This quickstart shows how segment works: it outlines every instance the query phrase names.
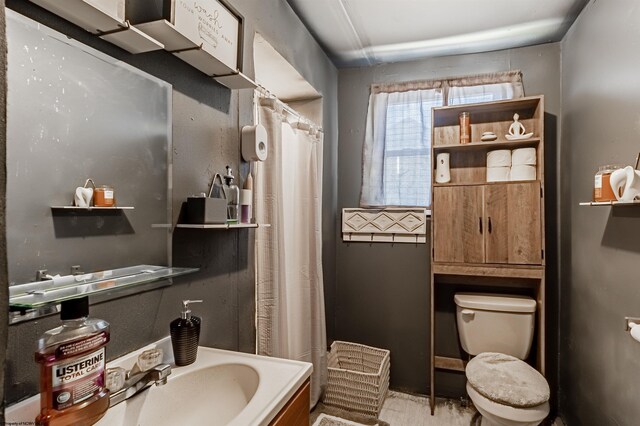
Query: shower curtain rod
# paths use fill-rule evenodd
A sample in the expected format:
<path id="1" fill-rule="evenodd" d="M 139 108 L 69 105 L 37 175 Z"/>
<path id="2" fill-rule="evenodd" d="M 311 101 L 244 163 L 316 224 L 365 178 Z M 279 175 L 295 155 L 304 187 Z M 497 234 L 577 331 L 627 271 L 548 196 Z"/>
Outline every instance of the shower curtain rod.
<path id="1" fill-rule="evenodd" d="M 268 98 L 274 99 L 278 101 L 286 112 L 291 115 L 298 119 L 298 121 L 303 122 L 307 124 L 316 128 L 318 132 L 323 132 L 323 128 L 291 107 L 287 104 L 279 99 L 276 95 L 272 93 L 262 85 L 258 84 L 255 90 L 264 96 Z"/>

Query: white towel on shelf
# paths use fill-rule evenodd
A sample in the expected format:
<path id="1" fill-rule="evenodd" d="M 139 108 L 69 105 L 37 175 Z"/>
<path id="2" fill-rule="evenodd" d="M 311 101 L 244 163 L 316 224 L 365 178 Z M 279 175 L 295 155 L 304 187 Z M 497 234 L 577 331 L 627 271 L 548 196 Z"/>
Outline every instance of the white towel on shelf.
<path id="1" fill-rule="evenodd" d="M 487 167 L 487 182 L 492 182 L 509 181 L 511 167 Z"/>
<path id="2" fill-rule="evenodd" d="M 536 180 L 536 167 L 531 165 L 518 165 L 511 168 L 510 179 L 512 181 L 523 181 Z"/>
<path id="3" fill-rule="evenodd" d="M 536 148 L 529 147 L 527 148 L 520 148 L 512 150 L 512 166 L 529 165 L 536 165 L 537 157 L 536 152 Z"/>
<path id="4" fill-rule="evenodd" d="M 504 167 L 510 167 L 512 162 L 511 154 L 511 150 L 494 150 L 487 153 L 487 168 Z"/>

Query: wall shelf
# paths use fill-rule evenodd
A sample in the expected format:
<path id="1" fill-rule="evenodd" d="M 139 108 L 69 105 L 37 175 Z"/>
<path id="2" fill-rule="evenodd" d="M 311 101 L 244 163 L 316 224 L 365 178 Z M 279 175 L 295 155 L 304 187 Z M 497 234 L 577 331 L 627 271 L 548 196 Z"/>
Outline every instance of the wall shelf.
<path id="1" fill-rule="evenodd" d="M 531 183 L 536 182 L 541 183 L 541 180 L 529 180 L 525 181 L 519 180 L 521 181 L 507 181 L 485 182 L 473 182 L 465 183 L 467 182 L 443 183 L 434 183 L 432 187 L 442 187 L 463 186 L 475 186 L 498 185 L 505 185 L 514 184 Z"/>
<path id="2" fill-rule="evenodd" d="M 616 207 L 635 206 L 640 205 L 640 201 L 625 202 L 617 201 L 608 201 L 606 202 L 580 202 L 579 205 L 582 206 L 588 206 L 603 207 L 601 206 Z"/>
<path id="3" fill-rule="evenodd" d="M 133 210 L 136 208 L 132 206 L 124 206 L 104 207 L 100 207 L 92 206 L 88 207 L 68 206 L 51 206 L 50 208 L 53 210 L 78 210 L 82 211 L 101 210 Z"/>
<path id="4" fill-rule="evenodd" d="M 272 226 L 269 224 L 249 224 L 242 223 L 238 224 L 177 224 L 175 228 L 196 229 L 207 229 L 216 230 L 237 229 L 260 228 L 268 228 Z"/>
<path id="5" fill-rule="evenodd" d="M 498 140 L 486 142 L 478 141 L 465 144 L 455 143 L 457 144 L 434 145 L 434 151 L 449 150 L 461 150 L 484 149 L 511 149 L 534 146 L 540 142 L 540 138 L 536 137 L 527 139 L 513 141 L 503 140 Z"/>
<path id="6" fill-rule="evenodd" d="M 344 208 L 342 212 L 342 239 L 346 242 L 368 242 L 425 244 L 427 240 L 426 236 L 427 230 L 427 212 L 425 208 L 385 208 L 381 209 L 367 208 Z"/>
<path id="7" fill-rule="evenodd" d="M 149 265 L 139 265 L 135 266 L 85 274 L 57 277 L 47 280 L 9 286 L 9 305 L 12 310 L 18 310 L 35 309 L 59 303 L 63 301 L 131 287 L 138 285 L 145 284 L 195 272 L 199 270 L 198 268 L 177 268 Z"/>
<path id="8" fill-rule="evenodd" d="M 53 13 L 114 44 L 133 54 L 163 49 L 163 45 L 146 34 L 131 26 L 125 18 L 125 2 L 112 2 L 110 9 L 105 6 L 100 7 L 94 2 L 90 2 L 83 0 L 30 0 L 34 3 Z"/>

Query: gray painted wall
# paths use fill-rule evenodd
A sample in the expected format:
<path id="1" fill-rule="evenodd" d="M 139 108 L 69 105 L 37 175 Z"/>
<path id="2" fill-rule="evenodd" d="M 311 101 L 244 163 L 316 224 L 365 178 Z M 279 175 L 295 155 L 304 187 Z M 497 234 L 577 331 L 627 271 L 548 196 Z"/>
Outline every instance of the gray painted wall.
<path id="1" fill-rule="evenodd" d="M 191 230 L 178 230 L 174 233 L 173 246 L 174 266 L 198 266 L 202 270 L 197 274 L 176 279 L 173 286 L 95 305 L 91 308 L 91 315 L 111 322 L 112 340 L 108 347 L 109 358 L 113 358 L 167 335 L 169 322 L 179 314 L 180 301 L 185 298 L 203 298 L 206 303 L 194 307 L 194 313 L 203 319 L 201 345 L 251 352 L 255 345 L 254 316 L 254 284 L 252 231 L 206 232 Z M 174 224 L 178 219 L 181 205 L 186 196 L 206 188 L 214 171 L 222 171 L 227 163 L 237 170 L 240 163 L 239 128 L 252 121 L 251 91 L 230 91 L 166 52 L 153 52 L 135 56 L 97 38 L 28 2 L 16 0 L 9 0 L 7 6 L 54 29 L 169 82 L 173 85 L 173 194 Z M 238 0 L 229 2 L 245 17 L 244 71 L 253 76 L 252 41 L 254 31 L 260 32 L 323 96 L 325 138 L 323 243 L 325 284 L 329 301 L 335 286 L 335 266 L 337 142 L 337 70 L 287 4 L 278 0 Z M 6 402 L 11 403 L 38 392 L 37 369 L 32 357 L 37 337 L 44 331 L 58 325 L 58 318 L 49 317 L 8 327 L 9 341 L 6 366 Z M 0 340 L 7 328 L 1 327 Z"/>
<path id="2" fill-rule="evenodd" d="M 640 259 L 640 212 L 636 209 L 619 209 L 584 207 L 577 206 L 580 201 L 589 201 L 592 195 L 593 177 L 599 165 L 614 163 L 633 164 L 640 147 L 637 140 L 640 129 L 640 90 L 639 81 L 640 57 L 637 53 L 640 42 L 640 7 L 636 0 L 592 1 L 584 10 L 562 43 L 562 148 L 561 227 L 562 261 L 561 280 L 560 410 L 570 425 L 637 425 L 640 418 L 640 406 L 637 395 L 640 390 L 640 347 L 624 330 L 624 316 L 640 316 L 640 290 L 636 268 Z"/>
<path id="3" fill-rule="evenodd" d="M 1 31 L 0 34 L 0 310 L 0 348 L 6 348 L 8 339 L 8 330 L 6 326 L 1 326 L 8 323 L 8 273 L 6 252 L 6 217 L 5 213 L 6 209 L 6 97 L 6 36 L 5 31 Z M 0 424 L 4 422 L 4 398 L 5 394 L 4 390 L 5 376 L 4 368 L 6 355 L 6 349 L 0 352 Z M 5 15 L 4 0 L 0 0 L 0 28 L 5 28 Z"/>
<path id="4" fill-rule="evenodd" d="M 429 350 L 429 255 L 430 245 L 346 243 L 337 241 L 337 270 L 335 338 L 391 349 L 391 387 L 424 394 L 428 392 Z M 435 58 L 418 61 L 340 70 L 339 81 L 339 182 L 338 205 L 339 209 L 358 206 L 361 181 L 361 157 L 370 84 L 377 83 L 429 79 L 519 69 L 523 71 L 526 94 L 544 94 L 546 111 L 546 160 L 547 212 L 548 222 L 547 237 L 549 258 L 555 258 L 555 209 L 557 118 L 560 113 L 560 45 L 556 43 L 488 53 Z M 438 347 L 451 355 L 460 355 L 453 311 L 452 294 L 443 294 L 439 304 L 450 303 L 449 307 L 438 312 Z M 557 358 L 556 342 L 557 330 L 557 297 L 554 291 L 557 281 L 555 265 L 551 264 L 548 271 L 548 300 L 550 347 L 548 357 L 552 367 L 548 377 L 553 384 L 558 371 L 553 367 Z M 464 377 L 459 374 L 442 372 L 437 374 L 438 395 L 460 396 L 464 394 Z"/>

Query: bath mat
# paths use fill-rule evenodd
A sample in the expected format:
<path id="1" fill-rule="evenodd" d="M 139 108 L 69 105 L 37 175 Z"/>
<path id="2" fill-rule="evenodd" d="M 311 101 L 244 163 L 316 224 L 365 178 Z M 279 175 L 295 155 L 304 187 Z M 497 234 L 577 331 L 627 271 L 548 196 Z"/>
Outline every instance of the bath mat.
<path id="1" fill-rule="evenodd" d="M 365 425 L 338 417 L 325 414 L 320 414 L 316 420 L 313 424 L 313 426 L 365 426 Z M 379 424 L 376 422 L 376 426 Z"/>
<path id="2" fill-rule="evenodd" d="M 344 421 L 349 421 L 356 425 L 373 426 L 390 426 L 387 422 L 357 413 L 352 412 L 335 407 L 325 405 L 321 402 L 319 402 L 310 414 L 310 420 L 309 424 L 312 426 L 316 425 L 317 420 L 323 415 L 331 417 L 335 417 Z M 341 426 L 343 425 L 337 422 L 337 425 Z M 344 425 L 349 425 L 349 423 L 344 423 Z M 326 424 L 322 425 L 326 426 Z"/>

